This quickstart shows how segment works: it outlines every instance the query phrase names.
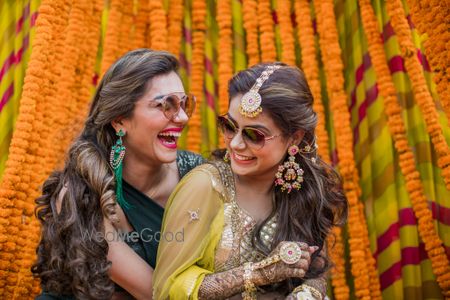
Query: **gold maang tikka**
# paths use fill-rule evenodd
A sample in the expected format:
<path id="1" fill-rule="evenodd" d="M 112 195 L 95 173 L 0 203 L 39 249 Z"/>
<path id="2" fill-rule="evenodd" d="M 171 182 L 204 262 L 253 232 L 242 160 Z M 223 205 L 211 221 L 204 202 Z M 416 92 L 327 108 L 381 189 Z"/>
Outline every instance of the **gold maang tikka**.
<path id="1" fill-rule="evenodd" d="M 262 112 L 261 102 L 262 100 L 260 93 L 259 95 L 259 90 L 265 81 L 269 78 L 272 73 L 276 70 L 282 67 L 279 65 L 268 65 L 265 69 L 250 90 L 242 97 L 241 102 L 239 107 L 239 111 L 242 115 L 250 118 L 254 118 Z"/>

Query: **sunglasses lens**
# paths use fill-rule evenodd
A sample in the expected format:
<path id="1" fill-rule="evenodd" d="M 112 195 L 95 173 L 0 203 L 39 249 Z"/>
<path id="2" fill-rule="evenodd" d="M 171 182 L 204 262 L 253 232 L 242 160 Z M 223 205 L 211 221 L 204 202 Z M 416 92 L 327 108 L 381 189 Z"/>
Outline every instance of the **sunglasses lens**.
<path id="1" fill-rule="evenodd" d="M 219 125 L 225 137 L 230 139 L 233 138 L 236 133 L 237 129 L 231 121 L 224 117 L 218 117 L 218 119 Z"/>
<path id="2" fill-rule="evenodd" d="M 243 137 L 250 143 L 258 147 L 260 147 L 264 146 L 265 140 L 265 135 L 261 132 L 258 130 L 250 128 L 244 128 L 242 132 Z"/>
<path id="3" fill-rule="evenodd" d="M 194 111 L 196 102 L 195 97 L 192 95 L 186 95 L 184 99 L 181 102 L 181 107 L 185 112 L 188 117 L 191 117 Z"/>
<path id="4" fill-rule="evenodd" d="M 179 111 L 180 107 L 180 101 L 178 97 L 174 95 L 169 95 L 165 98 L 164 105 L 164 114 L 168 119 L 172 119 Z"/>

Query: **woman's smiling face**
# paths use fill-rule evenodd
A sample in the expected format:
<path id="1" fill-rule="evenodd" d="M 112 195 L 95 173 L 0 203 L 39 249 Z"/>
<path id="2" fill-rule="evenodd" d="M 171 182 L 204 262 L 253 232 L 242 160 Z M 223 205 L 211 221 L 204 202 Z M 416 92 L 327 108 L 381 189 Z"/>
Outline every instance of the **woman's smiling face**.
<path id="1" fill-rule="evenodd" d="M 270 116 L 264 111 L 255 118 L 248 118 L 243 116 L 239 111 L 239 107 L 242 96 L 239 94 L 231 99 L 227 117 L 231 120 L 238 129 L 237 134 L 230 138 L 225 138 L 226 147 L 229 152 L 231 165 L 233 172 L 239 176 L 262 176 L 266 175 L 274 176 L 277 171 L 279 165 L 284 159 L 286 155 L 288 147 L 292 144 L 292 138 L 286 138 Z M 257 129 L 267 137 L 274 137 L 265 141 L 263 146 L 259 148 L 252 145 L 243 138 L 241 129 L 245 127 L 249 127 Z"/>
<path id="2" fill-rule="evenodd" d="M 169 94 L 176 93 L 184 94 L 184 88 L 180 78 L 174 71 L 169 73 L 156 76 L 149 83 L 149 87 L 142 98 L 136 102 L 132 115 L 121 120 L 122 127 L 125 131 L 124 144 L 127 149 L 127 153 L 126 158 L 132 156 L 143 163 L 147 162 L 153 164 L 173 162 L 176 158 L 177 142 L 182 130 L 189 119 L 182 108 L 170 121 L 164 114 L 161 103 L 157 100 Z"/>

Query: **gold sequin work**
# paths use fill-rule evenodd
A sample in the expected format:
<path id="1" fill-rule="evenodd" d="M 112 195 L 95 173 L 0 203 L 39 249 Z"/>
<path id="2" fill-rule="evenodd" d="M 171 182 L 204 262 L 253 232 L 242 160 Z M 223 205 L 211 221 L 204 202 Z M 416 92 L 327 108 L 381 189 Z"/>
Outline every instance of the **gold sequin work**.
<path id="1" fill-rule="evenodd" d="M 242 265 L 246 262 L 257 262 L 267 257 L 253 246 L 252 239 L 257 226 L 256 222 L 251 216 L 238 206 L 235 199 L 235 193 L 234 178 L 229 165 L 219 161 L 212 162 L 219 171 L 221 177 L 214 180 L 220 181 L 226 191 L 224 199 L 224 224 L 221 239 L 216 250 L 215 259 L 215 272 L 222 272 Z M 266 247 L 270 248 L 276 230 L 278 217 L 276 214 L 261 228 L 260 235 L 261 240 Z"/>

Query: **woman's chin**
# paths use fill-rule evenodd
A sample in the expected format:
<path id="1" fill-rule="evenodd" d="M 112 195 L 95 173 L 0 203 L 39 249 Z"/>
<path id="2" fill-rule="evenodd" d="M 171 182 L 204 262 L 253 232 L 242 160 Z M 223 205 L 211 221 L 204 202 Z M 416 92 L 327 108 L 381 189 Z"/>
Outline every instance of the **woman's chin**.
<path id="1" fill-rule="evenodd" d="M 257 169 L 256 162 L 243 164 L 235 163 L 237 162 L 232 161 L 231 164 L 231 168 L 234 174 L 235 174 L 239 176 L 248 176 L 257 173 L 258 170 Z"/>
<path id="2" fill-rule="evenodd" d="M 155 152 L 156 156 L 156 159 L 160 161 L 162 163 L 170 163 L 176 160 L 177 154 L 177 147 L 173 148 L 168 148 L 160 144 L 159 144 Z"/>

